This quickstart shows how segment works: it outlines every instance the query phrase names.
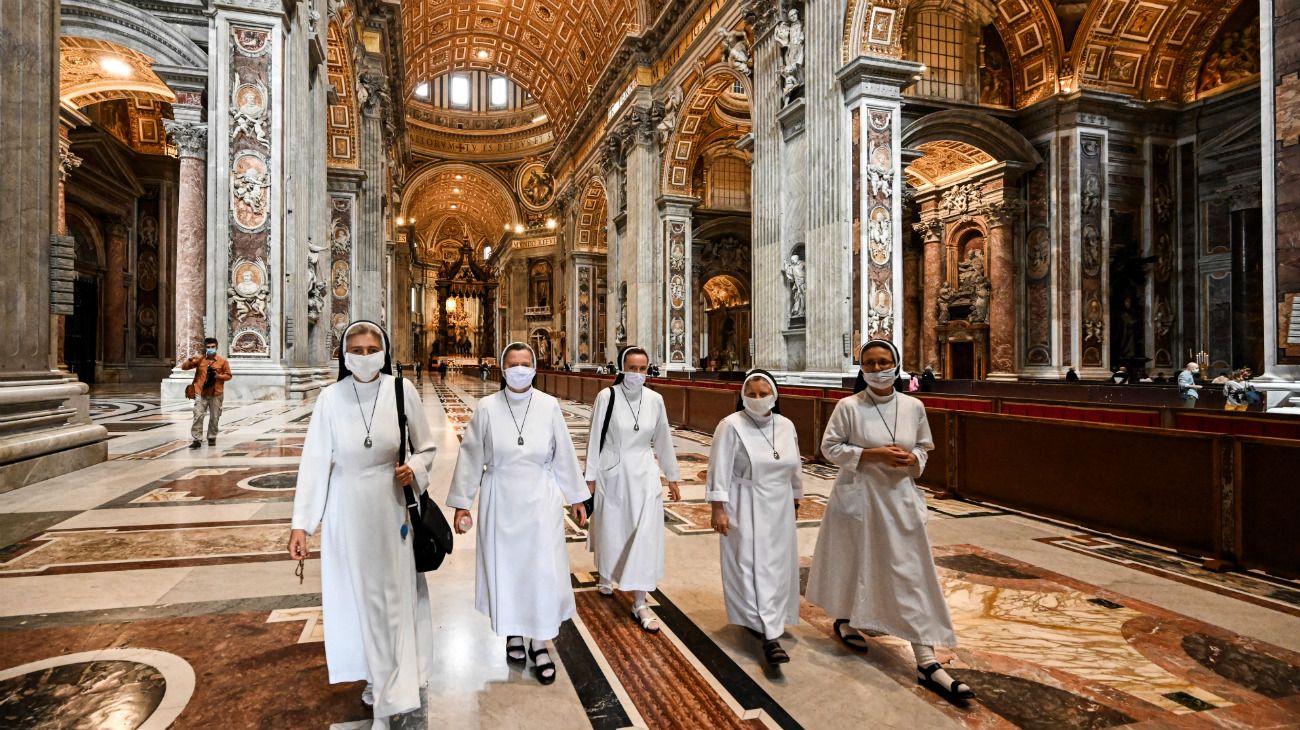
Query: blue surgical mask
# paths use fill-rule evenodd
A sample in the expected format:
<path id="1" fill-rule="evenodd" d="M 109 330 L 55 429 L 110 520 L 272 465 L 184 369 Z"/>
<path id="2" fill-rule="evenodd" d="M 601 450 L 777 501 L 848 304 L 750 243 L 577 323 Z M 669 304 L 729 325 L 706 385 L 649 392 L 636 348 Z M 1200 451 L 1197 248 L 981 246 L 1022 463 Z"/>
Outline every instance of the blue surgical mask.
<path id="1" fill-rule="evenodd" d="M 210 356 L 216 355 L 217 351 L 216 348 L 215 348 L 210 347 L 206 349 L 206 353 L 209 357 Z"/>

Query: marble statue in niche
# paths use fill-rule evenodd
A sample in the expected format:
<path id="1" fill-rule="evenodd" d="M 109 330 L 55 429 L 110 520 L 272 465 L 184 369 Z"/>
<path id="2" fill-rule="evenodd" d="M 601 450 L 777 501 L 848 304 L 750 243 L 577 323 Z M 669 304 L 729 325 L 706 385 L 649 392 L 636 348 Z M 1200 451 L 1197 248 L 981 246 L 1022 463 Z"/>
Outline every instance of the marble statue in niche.
<path id="1" fill-rule="evenodd" d="M 745 32 L 736 30 L 730 31 L 720 28 L 717 32 L 721 42 L 723 60 L 738 72 L 747 77 L 751 75 L 750 57 L 746 44 Z"/>
<path id="2" fill-rule="evenodd" d="M 620 283 L 618 297 L 618 305 L 619 307 L 618 320 L 616 328 L 616 341 L 623 344 L 627 339 L 626 333 L 627 313 L 627 284 L 625 281 Z"/>
<path id="3" fill-rule="evenodd" d="M 777 23 L 773 31 L 773 38 L 781 49 L 782 59 L 779 71 L 782 82 L 783 103 L 790 103 L 794 93 L 803 84 L 804 46 L 804 30 L 797 9 L 792 7 L 789 10 L 786 18 Z"/>
<path id="4" fill-rule="evenodd" d="M 937 293 L 937 321 L 942 324 L 957 319 L 963 319 L 973 324 L 987 323 L 991 296 L 991 284 L 985 273 L 985 265 L 982 251 L 978 248 L 973 248 L 968 253 L 967 258 L 958 264 L 957 283 L 955 287 L 948 281 L 942 282 Z"/>
<path id="5" fill-rule="evenodd" d="M 950 308 L 956 299 L 956 290 L 948 281 L 944 281 L 940 285 L 937 296 L 937 322 L 941 324 L 946 323 L 951 320 Z"/>
<path id="6" fill-rule="evenodd" d="M 242 261 L 234 266 L 232 272 L 232 285 L 227 289 L 228 302 L 235 306 L 236 319 L 244 320 L 255 314 L 264 319 L 269 298 L 269 289 L 266 283 L 266 273 L 262 263 L 254 261 Z"/>
<path id="7" fill-rule="evenodd" d="M 316 245 L 309 236 L 307 243 L 307 280 L 308 318 L 309 324 L 316 325 L 326 305 L 326 292 L 329 285 L 321 276 L 319 272 L 320 253 L 328 247 L 321 245 Z"/>
<path id="8" fill-rule="evenodd" d="M 663 116 L 656 128 L 658 133 L 659 143 L 661 147 L 667 144 L 678 123 L 679 111 L 684 99 L 684 95 L 681 87 L 677 85 L 668 95 L 664 102 L 663 109 Z"/>
<path id="9" fill-rule="evenodd" d="M 789 321 L 793 324 L 802 321 L 806 315 L 806 266 L 797 253 L 792 253 L 789 260 L 782 268 L 782 275 L 790 289 Z"/>

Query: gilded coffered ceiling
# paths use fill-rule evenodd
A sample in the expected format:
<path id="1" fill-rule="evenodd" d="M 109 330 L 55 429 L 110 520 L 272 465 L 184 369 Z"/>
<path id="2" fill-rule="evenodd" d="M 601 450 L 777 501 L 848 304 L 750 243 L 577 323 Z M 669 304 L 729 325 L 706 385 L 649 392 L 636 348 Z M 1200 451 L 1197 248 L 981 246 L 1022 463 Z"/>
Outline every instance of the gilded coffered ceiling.
<path id="1" fill-rule="evenodd" d="M 431 239 L 448 219 L 458 219 L 468 230 L 476 245 L 483 237 L 493 241 L 501 235 L 506 225 L 520 221 L 514 199 L 506 183 L 493 172 L 482 166 L 459 163 L 445 163 L 427 167 L 416 174 L 408 185 L 402 208 L 402 218 L 416 218 L 417 240 L 424 241 Z"/>
<path id="2" fill-rule="evenodd" d="M 60 40 L 60 102 L 75 109 L 110 100 L 123 99 L 172 103 L 176 100 L 175 94 L 152 70 L 153 60 L 142 53 L 111 42 L 89 38 L 62 36 Z"/>
<path id="3" fill-rule="evenodd" d="M 942 185 L 949 181 L 960 178 L 996 162 L 989 154 L 969 144 L 953 140 L 941 140 L 918 145 L 918 150 L 924 154 L 905 169 L 909 184 L 914 188 Z"/>
<path id="4" fill-rule="evenodd" d="M 403 40 L 408 97 L 419 82 L 455 70 L 476 69 L 504 75 L 532 93 L 555 126 L 557 137 L 562 136 L 586 102 L 590 90 L 610 56 L 627 32 L 636 27 L 638 13 L 636 0 L 402 0 Z"/>

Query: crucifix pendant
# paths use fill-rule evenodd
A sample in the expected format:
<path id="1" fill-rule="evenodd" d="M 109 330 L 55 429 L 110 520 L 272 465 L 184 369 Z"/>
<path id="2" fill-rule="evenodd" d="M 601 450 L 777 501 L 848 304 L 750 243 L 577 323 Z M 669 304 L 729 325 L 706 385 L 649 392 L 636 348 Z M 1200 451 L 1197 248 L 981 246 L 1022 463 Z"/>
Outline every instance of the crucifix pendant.
<path id="1" fill-rule="evenodd" d="M 523 444 L 524 446 L 524 438 L 520 435 L 517 440 L 517 444 L 522 446 Z"/>
<path id="2" fill-rule="evenodd" d="M 779 460 L 780 458 L 780 454 L 779 452 L 774 450 L 773 455 L 775 460 Z"/>
<path id="3" fill-rule="evenodd" d="M 368 434 L 364 441 L 364 445 L 367 449 L 372 447 L 372 442 L 371 438 Z"/>

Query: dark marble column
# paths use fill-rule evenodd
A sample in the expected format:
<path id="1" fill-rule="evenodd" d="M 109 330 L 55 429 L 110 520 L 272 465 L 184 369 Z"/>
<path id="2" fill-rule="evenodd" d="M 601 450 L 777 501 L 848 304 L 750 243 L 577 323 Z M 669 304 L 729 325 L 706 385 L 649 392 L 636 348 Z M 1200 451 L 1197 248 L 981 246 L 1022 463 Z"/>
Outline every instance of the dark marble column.
<path id="1" fill-rule="evenodd" d="M 126 350 L 128 292 L 127 286 L 129 259 L 129 227 L 125 219 L 111 221 L 107 228 L 106 249 L 106 266 L 103 297 L 104 306 L 102 323 L 103 345 L 103 363 L 105 368 L 124 366 Z"/>
<path id="2" fill-rule="evenodd" d="M 990 286 L 989 330 L 990 379 L 1014 379 L 1016 375 L 1016 301 L 1014 235 L 1013 221 L 1020 207 L 1014 200 L 991 204 L 982 211 L 989 227 L 988 260 Z"/>
<path id="3" fill-rule="evenodd" d="M 945 225 L 936 217 L 923 217 L 921 223 L 917 224 L 917 231 L 923 240 L 922 287 L 922 333 L 920 343 L 922 367 L 931 366 L 939 369 L 938 344 L 936 336 L 938 299 L 937 294 L 943 275 L 942 258 L 943 254 L 942 237 Z"/>

